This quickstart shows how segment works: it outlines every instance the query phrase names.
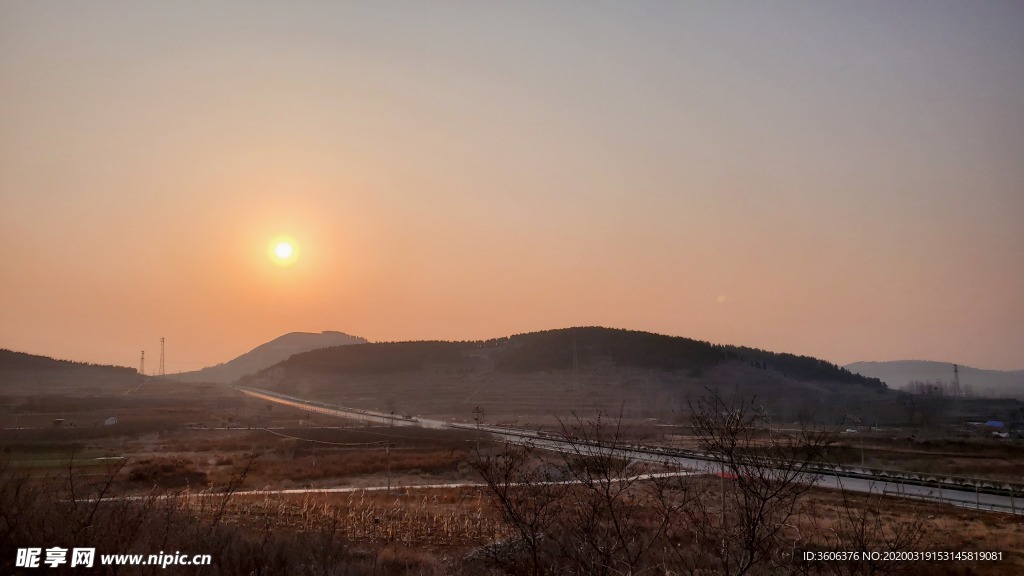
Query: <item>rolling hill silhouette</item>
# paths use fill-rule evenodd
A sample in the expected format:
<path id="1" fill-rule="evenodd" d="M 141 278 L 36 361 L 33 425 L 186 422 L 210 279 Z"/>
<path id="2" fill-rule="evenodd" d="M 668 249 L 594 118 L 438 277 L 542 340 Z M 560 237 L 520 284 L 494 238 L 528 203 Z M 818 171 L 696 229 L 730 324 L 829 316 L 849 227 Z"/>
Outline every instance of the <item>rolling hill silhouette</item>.
<path id="1" fill-rule="evenodd" d="M 48 357 L 0 349 L 0 394 L 11 395 L 28 395 L 42 393 L 53 393 L 119 390 L 138 383 L 141 377 L 134 368 L 93 364 L 55 359 Z"/>
<path id="2" fill-rule="evenodd" d="M 230 383 L 246 375 L 254 373 L 287 359 L 292 355 L 328 347 L 343 346 L 366 343 L 365 339 L 335 331 L 325 331 L 320 333 L 295 332 L 283 335 L 225 363 L 195 371 L 168 375 L 167 378 L 184 382 L 199 382 Z"/>
<path id="3" fill-rule="evenodd" d="M 902 360 L 881 362 L 857 362 L 845 366 L 852 372 L 884 381 L 892 388 L 901 389 L 911 381 L 951 383 L 954 379 L 953 364 L 933 361 Z M 1024 370 L 1008 371 L 988 370 L 959 365 L 958 370 L 961 384 L 969 386 L 979 395 L 1004 396 L 1024 398 Z"/>
<path id="4" fill-rule="evenodd" d="M 482 341 L 431 341 L 371 343 L 322 349 L 295 355 L 282 362 L 239 380 L 238 385 L 264 388 L 359 408 L 466 419 L 474 408 L 489 409 L 496 419 L 534 418 L 574 412 L 615 411 L 622 408 L 633 417 L 667 419 L 708 388 L 752 398 L 782 418 L 818 417 L 842 422 L 846 415 L 878 413 L 877 406 L 895 404 L 884 383 L 819 359 L 737 346 L 726 346 L 680 337 L 601 327 L 577 327 L 522 334 Z"/>
<path id="5" fill-rule="evenodd" d="M 421 370 L 433 367 L 470 368 L 482 357 L 490 358 L 497 372 L 522 373 L 572 369 L 581 365 L 607 364 L 611 366 L 683 371 L 697 378 L 706 370 L 725 363 L 740 363 L 764 371 L 770 370 L 800 381 L 826 381 L 856 384 L 870 388 L 885 389 L 885 384 L 878 379 L 857 374 L 824 360 L 745 347 L 717 345 L 687 338 L 636 331 L 598 327 L 578 327 L 529 333 L 482 341 L 431 341 L 372 343 L 344 348 L 327 348 L 295 355 L 281 364 L 285 370 L 346 373 L 389 373 Z"/>

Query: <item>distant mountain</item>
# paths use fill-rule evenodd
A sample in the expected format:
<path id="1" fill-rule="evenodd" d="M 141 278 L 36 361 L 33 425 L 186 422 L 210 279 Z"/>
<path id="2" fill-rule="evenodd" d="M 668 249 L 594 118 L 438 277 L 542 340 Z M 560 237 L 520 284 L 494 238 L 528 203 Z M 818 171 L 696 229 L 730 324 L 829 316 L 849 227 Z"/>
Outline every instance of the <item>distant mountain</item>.
<path id="1" fill-rule="evenodd" d="M 365 339 L 335 331 L 325 331 L 321 333 L 292 332 L 261 345 L 242 355 L 225 363 L 195 371 L 168 375 L 169 379 L 187 382 L 201 382 L 230 383 L 246 375 L 255 373 L 263 369 L 288 359 L 292 355 L 330 347 L 367 343 Z"/>
<path id="2" fill-rule="evenodd" d="M 852 372 L 869 377 L 881 379 L 893 388 L 900 389 L 912 381 L 952 383 L 954 376 L 953 364 L 931 361 L 902 360 L 885 362 L 857 362 L 844 367 Z M 975 393 L 982 395 L 1024 398 L 1024 370 L 1008 371 L 986 370 L 960 365 L 958 369 L 960 384 L 972 387 Z"/>
<path id="3" fill-rule="evenodd" d="M 134 368 L 92 364 L 55 359 L 48 357 L 0 349 L 0 395 L 53 394 L 57 393 L 107 391 L 112 388 L 119 389 L 139 383 L 141 377 Z"/>

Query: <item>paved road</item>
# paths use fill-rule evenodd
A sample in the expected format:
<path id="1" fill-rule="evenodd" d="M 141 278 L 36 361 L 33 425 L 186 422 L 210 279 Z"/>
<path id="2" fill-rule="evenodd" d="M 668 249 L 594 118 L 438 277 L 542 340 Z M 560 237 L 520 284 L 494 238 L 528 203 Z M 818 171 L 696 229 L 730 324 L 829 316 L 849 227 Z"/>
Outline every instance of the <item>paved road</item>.
<path id="1" fill-rule="evenodd" d="M 852 476 L 837 471 L 832 473 L 823 473 L 815 476 L 815 485 L 822 487 L 864 493 L 882 494 L 951 504 L 968 508 L 1018 514 L 1024 514 L 1024 498 L 953 488 L 939 484 L 931 485 L 922 485 L 915 482 L 878 478 L 867 478 Z M 642 449 L 618 449 L 623 457 L 680 468 L 706 474 L 719 474 L 719 465 L 715 460 L 670 454 Z M 529 444 L 542 449 L 560 452 L 571 452 L 580 451 L 584 453 L 587 449 L 563 440 L 541 437 L 531 431 L 511 431 L 507 429 L 492 428 L 487 431 L 506 441 L 519 444 Z"/>
<path id="2" fill-rule="evenodd" d="M 816 476 L 815 484 L 822 487 L 865 493 L 882 493 L 887 495 L 953 504 L 962 507 L 1024 515 L 1024 494 L 1017 496 L 986 493 L 980 489 L 974 490 L 952 487 L 936 482 L 932 485 L 921 485 L 919 480 L 873 477 L 863 471 L 846 471 L 834 470 Z M 429 428 L 449 428 L 483 430 L 509 443 L 528 444 L 546 450 L 564 452 L 580 450 L 580 444 L 555 437 L 544 436 L 529 430 L 460 424 L 436 420 L 407 417 L 331 405 L 255 388 L 238 387 L 239 391 L 249 396 L 317 413 L 367 422 L 382 423 L 400 426 L 417 426 Z M 693 454 L 683 454 L 648 448 L 621 448 L 622 456 L 642 461 L 662 464 L 699 473 L 716 474 L 719 465 L 711 458 Z"/>
<path id="3" fill-rule="evenodd" d="M 449 428 L 449 423 L 443 421 L 426 419 L 337 406 L 303 399 L 287 395 L 255 388 L 237 387 L 236 389 L 245 395 L 311 412 L 363 422 L 385 424 L 395 426 L 412 426 L 428 428 Z"/>

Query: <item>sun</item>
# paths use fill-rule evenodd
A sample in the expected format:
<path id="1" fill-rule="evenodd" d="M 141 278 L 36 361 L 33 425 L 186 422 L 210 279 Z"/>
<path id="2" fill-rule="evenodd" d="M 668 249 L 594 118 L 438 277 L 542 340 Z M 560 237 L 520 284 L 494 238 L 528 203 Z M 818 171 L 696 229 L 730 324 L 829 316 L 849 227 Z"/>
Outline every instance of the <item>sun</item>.
<path id="1" fill-rule="evenodd" d="M 276 245 L 274 250 L 276 255 L 279 259 L 286 260 L 290 258 L 294 252 L 294 248 L 290 243 L 286 242 L 281 242 Z"/>
<path id="2" fill-rule="evenodd" d="M 268 254 L 272 262 L 279 266 L 289 266 L 295 263 L 299 255 L 298 246 L 293 238 L 286 236 L 280 236 L 275 238 L 269 243 Z"/>

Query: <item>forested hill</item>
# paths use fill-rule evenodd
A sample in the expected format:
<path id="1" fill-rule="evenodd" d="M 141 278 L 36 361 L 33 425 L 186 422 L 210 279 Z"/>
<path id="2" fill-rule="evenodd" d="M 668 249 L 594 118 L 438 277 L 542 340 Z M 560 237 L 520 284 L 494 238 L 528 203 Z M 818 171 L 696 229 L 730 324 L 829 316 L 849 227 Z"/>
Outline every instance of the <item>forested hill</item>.
<path id="1" fill-rule="evenodd" d="M 288 372 L 355 374 L 408 372 L 430 369 L 467 370 L 484 363 L 497 372 L 523 373 L 603 366 L 612 366 L 679 371 L 699 378 L 707 369 L 726 363 L 741 363 L 760 370 L 775 372 L 797 381 L 823 381 L 855 384 L 879 390 L 887 388 L 880 380 L 855 374 L 828 362 L 811 357 L 776 353 L 744 347 L 718 345 L 692 339 L 635 331 L 597 327 L 579 327 L 522 334 L 484 341 L 445 342 L 435 341 L 360 344 L 318 350 L 296 355 L 270 369 Z"/>
<path id="2" fill-rule="evenodd" d="M 53 393 L 77 390 L 103 388 L 110 385 L 118 387 L 133 383 L 137 383 L 140 377 L 135 369 L 124 367 L 92 364 L 55 359 L 48 357 L 0 349 L 0 394 Z"/>
<path id="3" fill-rule="evenodd" d="M 4 349 L 0 349 L 0 372 L 6 373 L 24 371 L 43 370 L 93 371 L 126 374 L 138 374 L 135 369 L 121 366 L 103 365 L 55 359 L 50 357 L 36 355 Z"/>

